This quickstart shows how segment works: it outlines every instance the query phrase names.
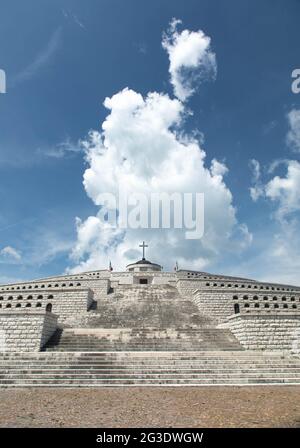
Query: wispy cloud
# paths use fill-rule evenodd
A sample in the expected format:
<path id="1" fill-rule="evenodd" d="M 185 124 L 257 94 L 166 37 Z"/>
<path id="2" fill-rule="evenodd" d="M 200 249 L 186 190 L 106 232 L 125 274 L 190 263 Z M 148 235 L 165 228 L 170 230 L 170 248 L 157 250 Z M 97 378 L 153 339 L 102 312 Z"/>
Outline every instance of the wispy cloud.
<path id="1" fill-rule="evenodd" d="M 86 30 L 86 28 L 82 21 L 79 19 L 77 15 L 72 12 L 68 10 L 62 9 L 62 13 L 65 18 L 72 21 L 78 26 L 83 29 Z"/>
<path id="2" fill-rule="evenodd" d="M 263 125 L 262 130 L 263 135 L 267 135 L 272 132 L 273 128 L 274 130 L 278 124 L 279 123 L 275 120 L 273 120 L 267 123 L 268 124 Z"/>
<path id="3" fill-rule="evenodd" d="M 76 15 L 73 15 L 73 19 L 74 21 L 80 28 L 85 29 L 86 29 L 82 22 L 80 21 Z"/>
<path id="4" fill-rule="evenodd" d="M 31 79 L 38 74 L 41 69 L 48 64 L 52 57 L 56 52 L 59 47 L 61 41 L 62 29 L 61 27 L 58 27 L 51 36 L 47 44 L 43 49 L 28 66 L 21 70 L 16 76 L 12 78 L 11 85 L 13 87 L 20 83 Z"/>
<path id="5" fill-rule="evenodd" d="M 255 159 L 251 159 L 249 162 L 249 167 L 252 172 L 252 182 L 253 186 L 251 187 L 250 188 L 250 195 L 253 201 L 256 202 L 260 197 L 264 195 L 264 185 L 262 184 L 261 177 L 261 170 L 260 163 Z"/>
<path id="6" fill-rule="evenodd" d="M 52 158 L 59 159 L 66 157 L 70 157 L 75 155 L 83 151 L 83 149 L 80 143 L 81 142 L 72 142 L 70 138 L 68 138 L 54 146 L 46 148 L 38 148 L 37 150 L 37 154 L 44 157 L 48 157 Z"/>
<path id="7" fill-rule="evenodd" d="M 139 43 L 135 43 L 134 45 L 137 49 L 138 53 L 145 55 L 147 52 L 147 45 L 143 42 L 137 42 Z"/>
<path id="8" fill-rule="evenodd" d="M 21 253 L 16 249 L 10 246 L 6 246 L 0 250 L 0 262 L 3 263 L 13 263 L 20 262 L 22 257 L 21 258 Z"/>

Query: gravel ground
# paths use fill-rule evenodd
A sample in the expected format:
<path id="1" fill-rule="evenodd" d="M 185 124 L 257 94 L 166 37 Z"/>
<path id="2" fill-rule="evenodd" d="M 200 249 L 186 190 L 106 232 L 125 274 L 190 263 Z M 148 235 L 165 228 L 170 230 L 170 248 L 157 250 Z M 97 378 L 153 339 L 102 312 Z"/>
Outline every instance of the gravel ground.
<path id="1" fill-rule="evenodd" d="M 58 389 L 43 388 L 15 389 L 0 389 L 0 427 L 122 427 L 233 427 L 300 427 L 300 387 L 293 386 L 263 387 L 220 387 L 140 388 Z"/>

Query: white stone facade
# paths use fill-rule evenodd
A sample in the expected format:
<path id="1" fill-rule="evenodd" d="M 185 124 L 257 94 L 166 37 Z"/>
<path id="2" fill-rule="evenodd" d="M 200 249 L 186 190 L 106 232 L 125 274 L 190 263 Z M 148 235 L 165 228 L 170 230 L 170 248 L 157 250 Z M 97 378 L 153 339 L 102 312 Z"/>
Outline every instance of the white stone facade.
<path id="1" fill-rule="evenodd" d="M 114 301 L 114 307 L 118 306 L 118 293 L 125 289 L 128 297 L 130 297 L 130 287 L 134 288 L 135 300 L 139 300 L 138 289 L 168 286 L 175 288 L 181 297 L 192 302 L 203 316 L 214 321 L 217 326 L 230 329 L 245 349 L 293 350 L 297 351 L 300 329 L 300 287 L 276 284 L 193 271 L 180 270 L 172 272 L 164 272 L 160 265 L 142 260 L 127 266 L 127 271 L 119 272 L 107 270 L 96 271 L 73 275 L 66 275 L 7 285 L 0 285 L 0 346 L 5 345 L 8 350 L 33 351 L 40 350 L 58 326 L 69 325 L 73 322 L 81 322 L 88 319 L 97 305 L 109 307 L 110 301 Z M 137 322 L 141 323 L 141 316 L 137 316 Z"/>

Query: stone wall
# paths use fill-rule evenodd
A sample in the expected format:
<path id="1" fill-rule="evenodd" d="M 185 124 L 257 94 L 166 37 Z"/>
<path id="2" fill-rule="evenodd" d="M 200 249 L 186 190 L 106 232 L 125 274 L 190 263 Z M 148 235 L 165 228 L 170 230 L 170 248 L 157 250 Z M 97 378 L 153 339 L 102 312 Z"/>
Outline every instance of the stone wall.
<path id="1" fill-rule="evenodd" d="M 92 280 L 82 282 L 85 287 L 92 290 L 93 292 L 93 298 L 94 300 L 98 300 L 102 298 L 102 297 L 106 297 L 111 286 L 110 281 L 107 279 L 90 279 Z"/>
<path id="2" fill-rule="evenodd" d="M 293 351 L 297 352 L 299 348 L 300 318 L 300 314 L 279 314 L 253 313 L 251 314 L 239 314 L 229 317 L 228 322 L 219 325 L 219 328 L 229 328 L 243 346 L 244 348 L 252 350 L 272 350 Z"/>
<path id="3" fill-rule="evenodd" d="M 274 313 L 297 313 L 300 309 L 300 300 L 299 295 L 292 292 L 288 292 L 276 294 L 272 294 L 265 292 L 253 292 L 237 290 L 233 291 L 229 291 L 224 289 L 208 290 L 199 289 L 193 291 L 189 298 L 197 305 L 200 312 L 221 322 L 226 322 L 229 316 L 235 313 L 234 308 L 238 305 L 239 312 L 245 312 L 249 313 L 262 311 Z M 191 283 L 198 283 L 196 281 Z"/>
<path id="4" fill-rule="evenodd" d="M 32 310 L 25 312 L 19 311 L 8 312 L 2 311 L 0 313 L 0 351 L 4 352 L 15 351 L 21 352 L 38 351 L 42 348 L 56 330 L 57 326 L 57 316 L 49 312 Z"/>
<path id="5" fill-rule="evenodd" d="M 69 316 L 85 313 L 90 307 L 93 302 L 93 291 L 89 289 L 68 287 L 59 289 L 48 288 L 41 291 L 23 290 L 20 292 L 13 291 L 2 293 L 0 297 L 0 311 L 8 313 L 13 313 L 16 311 L 26 313 L 34 309 L 40 312 L 46 310 L 47 305 L 52 305 L 52 312 L 59 315 L 60 322 Z"/>
<path id="6" fill-rule="evenodd" d="M 59 315 L 59 320 L 62 321 L 67 318 L 71 316 L 75 316 L 82 313 L 86 313 L 93 303 L 93 299 L 94 295 L 92 290 L 88 289 L 83 289 L 81 290 L 69 290 L 61 291 L 57 298 L 53 303 L 53 312 Z"/>
<path id="7" fill-rule="evenodd" d="M 261 282 L 249 279 L 226 276 L 216 275 L 201 272 L 191 271 L 183 271 L 181 270 L 176 273 L 178 279 L 185 280 L 198 281 L 198 289 L 224 289 L 230 291 L 238 290 L 251 292 L 251 290 L 260 291 L 260 292 L 264 291 L 271 294 L 281 292 L 300 292 L 300 286 L 278 284 L 274 283 Z"/>
<path id="8" fill-rule="evenodd" d="M 44 348 L 43 347 L 54 333 L 56 331 L 58 322 L 58 317 L 57 315 L 52 313 L 53 312 L 46 312 L 44 316 L 44 322 L 42 330 L 40 348 Z"/>
<path id="9" fill-rule="evenodd" d="M 181 295 L 188 298 L 191 298 L 192 294 L 199 288 L 200 281 L 199 280 L 185 279 L 178 279 L 176 283 L 176 287 L 177 287 Z"/>
<path id="10" fill-rule="evenodd" d="M 212 291 L 195 291 L 190 297 L 193 302 L 197 305 L 200 312 L 220 322 L 226 321 L 228 317 L 234 313 L 234 306 L 231 294 L 226 294 L 226 292 L 218 291 L 210 292 Z"/>

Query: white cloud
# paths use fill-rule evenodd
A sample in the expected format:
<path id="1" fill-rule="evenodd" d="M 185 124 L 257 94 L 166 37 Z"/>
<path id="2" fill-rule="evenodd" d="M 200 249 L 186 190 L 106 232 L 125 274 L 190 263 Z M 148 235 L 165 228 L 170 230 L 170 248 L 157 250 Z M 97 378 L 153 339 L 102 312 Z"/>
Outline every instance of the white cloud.
<path id="1" fill-rule="evenodd" d="M 8 262 L 19 262 L 21 259 L 21 253 L 14 248 L 10 246 L 6 246 L 0 250 L 0 255 L 3 261 Z"/>
<path id="2" fill-rule="evenodd" d="M 252 172 L 252 181 L 253 185 L 250 189 L 250 195 L 253 201 L 256 202 L 259 198 L 260 197 L 264 195 L 264 187 L 261 181 L 261 170 L 259 162 L 255 159 L 251 159 L 249 162 L 249 166 Z"/>
<path id="3" fill-rule="evenodd" d="M 270 200 L 276 207 L 274 216 L 279 220 L 287 219 L 291 214 L 300 211 L 300 164 L 297 160 L 281 159 L 274 160 L 270 165 L 268 171 L 268 175 L 273 175 L 276 170 L 282 166 L 286 166 L 286 174 L 283 176 L 276 175 L 266 183 L 262 183 L 260 163 L 253 158 L 249 163 L 252 173 L 252 181 L 254 186 L 250 188 L 250 195 L 255 202 L 260 196 Z M 286 139 L 289 144 L 295 148 L 299 145 L 300 150 L 300 111 L 293 109 L 288 113 L 289 127 Z"/>
<path id="4" fill-rule="evenodd" d="M 288 114 L 287 116 L 289 125 L 289 130 L 287 136 L 287 144 L 296 152 L 300 152 L 300 109 L 292 109 Z"/>
<path id="5" fill-rule="evenodd" d="M 300 210 L 300 163 L 294 160 L 287 161 L 287 172 L 285 177 L 276 176 L 267 183 L 265 187 L 265 196 L 277 204 L 276 216 L 280 219 L 287 217 L 287 215 Z"/>
<path id="6" fill-rule="evenodd" d="M 249 161 L 249 165 L 252 170 L 252 177 L 254 182 L 256 182 L 259 180 L 260 180 L 261 173 L 260 170 L 260 164 L 256 159 L 252 159 Z"/>
<path id="7" fill-rule="evenodd" d="M 277 175 L 265 183 L 262 182 L 260 165 L 257 160 L 253 159 L 249 164 L 252 169 L 253 174 L 252 179 L 254 186 L 250 188 L 250 194 L 253 200 L 256 201 L 261 197 L 268 199 L 275 205 L 274 217 L 279 220 L 285 219 L 292 213 L 300 211 L 300 163 L 295 160 L 290 160 L 282 159 L 272 162 L 268 171 L 268 174 L 273 174 L 276 169 L 281 165 L 286 165 L 286 174 L 282 177 Z"/>
<path id="8" fill-rule="evenodd" d="M 231 270 L 231 274 L 254 278 L 259 280 L 279 283 L 299 285 L 300 257 L 300 237 L 299 230 L 300 226 L 299 217 L 295 217 L 281 221 L 273 220 L 260 231 L 256 233 L 251 249 L 251 255 L 242 258 L 239 264 L 234 266 Z"/>
<path id="9" fill-rule="evenodd" d="M 206 154 L 192 135 L 183 134 L 182 126 L 185 118 L 185 108 L 178 99 L 172 99 L 167 95 L 151 92 L 145 98 L 136 92 L 127 88 L 109 98 L 105 98 L 104 106 L 110 111 L 102 125 L 102 132 L 92 131 L 88 140 L 83 144 L 89 166 L 84 173 L 84 186 L 88 195 L 96 205 L 101 206 L 103 193 L 113 193 L 118 196 L 119 188 L 128 194 L 135 193 L 142 193 L 149 197 L 150 193 L 200 192 L 205 194 L 205 236 L 200 240 L 185 240 L 185 229 L 114 229 L 100 219 L 101 209 L 96 216 L 91 216 L 84 221 L 77 220 L 77 242 L 72 251 L 72 258 L 77 265 L 68 271 L 73 272 L 106 267 L 110 258 L 115 267 L 123 268 L 126 263 L 138 258 L 139 253 L 136 249 L 141 240 L 146 240 L 150 243 L 149 256 L 171 269 L 176 258 L 182 267 L 202 269 L 224 252 L 241 250 L 251 242 L 251 236 L 246 226 L 238 223 L 231 193 L 224 181 L 223 177 L 228 170 L 224 164 L 214 159 L 209 169 L 205 164 Z"/>
<path id="10" fill-rule="evenodd" d="M 260 197 L 271 204 L 273 209 L 270 216 L 270 222 L 268 227 L 268 231 L 263 231 L 263 235 L 256 234 L 256 246 L 255 251 L 250 260 L 246 260 L 240 265 L 241 273 L 246 272 L 247 276 L 251 271 L 254 277 L 265 280 L 290 284 L 299 284 L 300 253 L 300 236 L 299 232 L 300 224 L 300 163 L 295 160 L 278 159 L 272 162 L 267 172 L 268 175 L 272 175 L 271 179 L 264 183 L 262 182 L 260 166 L 257 161 L 252 161 L 254 187 L 250 194 L 255 201 Z M 286 169 L 285 173 L 280 175 L 274 175 L 275 170 L 283 167 Z"/>
<path id="11" fill-rule="evenodd" d="M 86 30 L 86 28 L 84 24 L 83 24 L 81 20 L 79 20 L 78 16 L 71 11 L 69 10 L 62 9 L 62 13 L 63 15 L 66 19 L 70 19 L 72 21 L 78 26 L 83 29 Z"/>
<path id="12" fill-rule="evenodd" d="M 70 157 L 75 155 L 83 151 L 80 142 L 76 143 L 74 143 L 69 139 L 71 138 L 66 138 L 65 140 L 52 147 L 44 148 L 38 148 L 36 152 L 37 152 L 38 155 L 44 156 L 56 159 L 60 159 L 64 157 Z"/>
<path id="13" fill-rule="evenodd" d="M 278 167 L 282 165 L 286 166 L 286 175 L 282 177 L 278 176 L 274 176 L 264 187 L 265 197 L 271 200 L 276 206 L 275 217 L 280 221 L 284 220 L 286 225 L 287 219 L 291 219 L 290 216 L 300 211 L 300 164 L 297 160 L 277 159 L 270 164 L 269 174 L 273 174 Z M 300 110 L 292 109 L 287 116 L 288 117 L 289 129 L 286 138 L 287 144 L 296 151 L 300 151 Z"/>
<path id="14" fill-rule="evenodd" d="M 186 29 L 180 32 L 176 30 L 181 21 L 173 19 L 167 32 L 163 34 L 162 46 L 168 53 L 170 63 L 169 70 L 171 83 L 173 86 L 175 96 L 182 101 L 186 100 L 194 93 L 196 82 L 200 82 L 209 79 L 214 80 L 217 72 L 216 56 L 211 50 L 210 44 L 211 40 L 210 37 L 206 36 L 202 30 L 196 31 L 190 31 Z"/>
<path id="15" fill-rule="evenodd" d="M 222 178 L 228 171 L 228 169 L 224 163 L 222 163 L 215 159 L 213 159 L 211 165 L 211 172 L 213 176 L 219 176 Z"/>

